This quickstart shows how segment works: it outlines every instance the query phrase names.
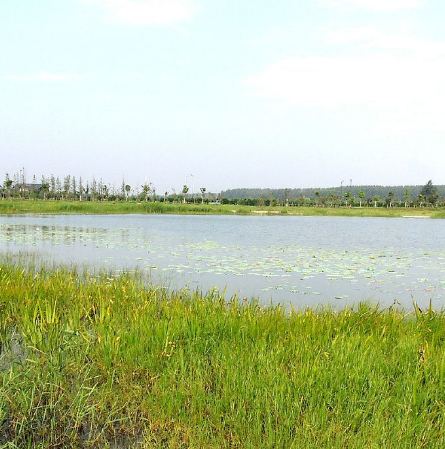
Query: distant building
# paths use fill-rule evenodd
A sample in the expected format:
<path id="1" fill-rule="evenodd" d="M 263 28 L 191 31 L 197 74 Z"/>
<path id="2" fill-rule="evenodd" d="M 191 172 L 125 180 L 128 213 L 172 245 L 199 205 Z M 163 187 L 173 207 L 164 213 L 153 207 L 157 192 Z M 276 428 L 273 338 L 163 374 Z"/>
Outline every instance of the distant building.
<path id="1" fill-rule="evenodd" d="M 30 183 L 21 184 L 17 183 L 13 186 L 12 190 L 16 192 L 22 193 L 39 192 L 42 190 L 42 184 L 33 183 L 29 184 Z"/>

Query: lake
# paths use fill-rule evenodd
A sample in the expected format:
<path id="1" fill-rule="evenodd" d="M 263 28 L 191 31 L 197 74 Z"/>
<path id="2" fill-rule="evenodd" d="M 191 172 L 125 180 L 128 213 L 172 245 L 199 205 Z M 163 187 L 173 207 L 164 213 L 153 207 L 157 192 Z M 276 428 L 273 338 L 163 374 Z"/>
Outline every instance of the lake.
<path id="1" fill-rule="evenodd" d="M 281 303 L 287 306 L 291 303 L 297 308 L 327 304 L 338 307 L 367 300 L 387 307 L 395 302 L 411 309 L 413 299 L 422 307 L 426 307 L 431 299 L 436 310 L 443 307 L 445 295 L 445 243 L 442 236 L 445 222 L 441 220 L 426 220 L 386 218 L 240 216 L 142 215 L 21 215 L 17 216 L 0 216 L 0 249 L 2 253 L 35 252 L 45 260 L 102 268 L 115 272 L 137 269 L 147 273 L 153 282 L 176 288 L 184 287 L 208 289 L 217 287 L 229 296 L 236 293 L 243 298 L 258 297 L 262 303 Z"/>

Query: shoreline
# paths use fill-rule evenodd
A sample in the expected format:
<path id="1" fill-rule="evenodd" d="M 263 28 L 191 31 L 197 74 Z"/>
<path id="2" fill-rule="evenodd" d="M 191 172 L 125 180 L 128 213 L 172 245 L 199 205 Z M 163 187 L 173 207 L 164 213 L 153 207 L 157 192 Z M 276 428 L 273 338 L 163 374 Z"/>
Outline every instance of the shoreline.
<path id="1" fill-rule="evenodd" d="M 358 207 L 354 208 L 344 207 L 323 207 L 281 206 L 258 208 L 258 206 L 239 206 L 231 204 L 224 205 L 202 204 L 193 204 L 150 202 L 145 203 L 127 202 L 91 202 L 69 201 L 37 200 L 0 200 L 0 214 L 4 215 L 23 214 L 92 214 L 96 215 L 119 214 L 166 214 L 189 215 L 227 215 L 260 216 L 328 216 L 361 217 L 415 218 L 445 219 L 445 208 L 414 208 Z"/>

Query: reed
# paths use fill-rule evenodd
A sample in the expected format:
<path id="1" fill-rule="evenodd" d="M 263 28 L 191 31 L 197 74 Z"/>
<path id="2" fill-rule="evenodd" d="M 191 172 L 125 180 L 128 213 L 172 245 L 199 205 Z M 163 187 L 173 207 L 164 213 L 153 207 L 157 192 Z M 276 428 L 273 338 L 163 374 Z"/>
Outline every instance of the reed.
<path id="1" fill-rule="evenodd" d="M 125 274 L 115 277 L 105 273 L 92 274 L 58 266 L 25 265 L 10 258 L 0 259 L 0 446 L 11 448 L 39 447 L 44 448 L 187 448 L 442 448 L 445 444 L 444 426 L 445 398 L 445 314 L 431 309 L 409 313 L 393 308 L 382 310 L 367 304 L 341 310 L 320 309 L 286 310 L 281 307 L 263 307 L 257 302 L 224 297 L 217 291 L 169 291 L 165 288 L 145 285 L 140 278 Z"/>

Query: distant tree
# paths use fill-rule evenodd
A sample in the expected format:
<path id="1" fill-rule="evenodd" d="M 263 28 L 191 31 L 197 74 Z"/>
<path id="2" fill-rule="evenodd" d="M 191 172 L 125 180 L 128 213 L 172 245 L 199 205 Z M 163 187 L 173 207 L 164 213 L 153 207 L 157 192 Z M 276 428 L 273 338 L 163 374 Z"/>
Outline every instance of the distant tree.
<path id="1" fill-rule="evenodd" d="M 423 196 L 427 202 L 433 204 L 433 205 L 437 202 L 438 196 L 438 192 L 437 187 L 433 185 L 432 180 L 429 180 L 426 185 L 423 186 L 420 192 L 420 195 L 424 195 Z"/>
<path id="2" fill-rule="evenodd" d="M 122 180 L 121 189 L 120 187 L 121 194 L 121 196 L 120 194 L 122 200 L 125 199 L 126 195 L 125 187 L 126 185 L 124 177 Z"/>
<path id="3" fill-rule="evenodd" d="M 65 199 L 68 199 L 71 186 L 71 179 L 70 175 L 69 175 L 64 178 L 64 182 L 63 186 Z"/>
<path id="4" fill-rule="evenodd" d="M 59 201 L 62 194 L 62 185 L 61 181 L 59 177 L 57 177 L 55 181 L 55 192 L 58 200 L 59 198 Z"/>
<path id="5" fill-rule="evenodd" d="M 37 199 L 40 191 L 40 188 L 38 187 L 36 175 L 33 175 L 31 186 L 29 186 L 23 185 L 23 193 L 24 199 L 27 192 L 28 194 L 28 198 L 30 198 Z"/>
<path id="6" fill-rule="evenodd" d="M 149 194 L 151 190 L 151 188 L 150 184 L 144 183 L 141 187 L 142 189 L 145 201 L 146 203 L 148 200 Z"/>
<path id="7" fill-rule="evenodd" d="M 362 206 L 362 201 L 365 196 L 365 192 L 362 190 L 361 189 L 358 193 L 360 204 L 360 209 Z"/>
<path id="8" fill-rule="evenodd" d="M 51 196 L 54 198 L 56 195 L 56 180 L 53 174 L 51 174 L 50 179 L 50 188 Z"/>
<path id="9" fill-rule="evenodd" d="M 78 186 L 79 194 L 79 200 L 82 201 L 82 196 L 84 192 L 84 188 L 83 184 L 82 177 L 79 177 L 79 188 Z"/>
<path id="10" fill-rule="evenodd" d="M 73 176 L 71 181 L 72 189 L 73 198 L 75 201 L 77 194 L 77 184 L 75 176 Z"/>
<path id="11" fill-rule="evenodd" d="M 11 196 L 11 189 L 13 184 L 13 180 L 10 179 L 8 173 L 6 173 L 6 175 L 4 183 L 4 187 L 8 195 L 8 198 L 12 197 Z"/>
<path id="12" fill-rule="evenodd" d="M 50 185 L 47 179 L 43 176 L 42 175 L 41 186 L 41 187 L 43 195 L 43 199 L 45 200 L 47 199 L 47 195 L 49 191 Z"/>
<path id="13" fill-rule="evenodd" d="M 349 203 L 351 200 L 352 195 L 350 191 L 348 191 L 344 193 L 345 203 L 346 206 L 350 205 Z"/>
<path id="14" fill-rule="evenodd" d="M 290 190 L 289 188 L 285 188 L 284 192 L 285 198 L 285 206 L 288 207 L 289 205 L 289 196 Z"/>
<path id="15" fill-rule="evenodd" d="M 374 206 L 376 209 L 378 202 L 379 202 L 381 197 L 379 196 L 381 195 L 375 195 L 374 198 Z"/>
<path id="16" fill-rule="evenodd" d="M 318 190 L 315 191 L 316 207 L 320 206 L 319 205 L 320 195 L 320 191 Z"/>
<path id="17" fill-rule="evenodd" d="M 387 200 L 387 207 L 392 207 L 392 203 L 394 195 L 394 192 L 393 191 L 389 191 L 388 193 Z"/>
<path id="18" fill-rule="evenodd" d="M 127 185 L 126 183 L 125 188 L 126 201 L 128 201 L 131 189 L 131 187 L 128 183 Z"/>
<path id="19" fill-rule="evenodd" d="M 419 194 L 418 197 L 418 203 L 419 207 L 422 207 L 424 202 L 425 202 L 425 196 L 423 194 Z"/>
<path id="20" fill-rule="evenodd" d="M 93 176 L 93 178 L 91 182 L 91 195 L 92 201 L 95 201 L 97 198 L 97 182 Z"/>
<path id="21" fill-rule="evenodd" d="M 102 178 L 101 177 L 98 183 L 97 188 L 98 193 L 99 201 L 102 201 L 106 195 L 105 188 L 106 187 L 104 183 Z"/>
<path id="22" fill-rule="evenodd" d="M 183 198 L 183 203 L 185 204 L 187 201 L 187 194 L 189 190 L 189 187 L 186 185 L 184 185 L 182 190 Z"/>
<path id="23" fill-rule="evenodd" d="M 406 187 L 404 196 L 405 200 L 405 208 L 409 206 L 408 205 L 410 201 L 410 192 L 408 187 L 407 189 Z"/>
<path id="24" fill-rule="evenodd" d="M 205 201 L 205 197 L 206 189 L 205 187 L 201 187 L 200 189 L 201 195 L 201 202 L 204 203 Z"/>
<path id="25" fill-rule="evenodd" d="M 85 188 L 85 193 L 86 201 L 89 201 L 90 186 L 89 185 L 88 180 Z"/>

